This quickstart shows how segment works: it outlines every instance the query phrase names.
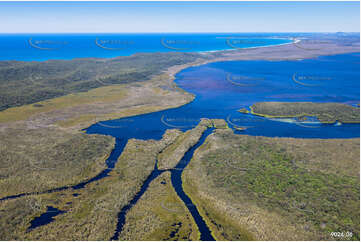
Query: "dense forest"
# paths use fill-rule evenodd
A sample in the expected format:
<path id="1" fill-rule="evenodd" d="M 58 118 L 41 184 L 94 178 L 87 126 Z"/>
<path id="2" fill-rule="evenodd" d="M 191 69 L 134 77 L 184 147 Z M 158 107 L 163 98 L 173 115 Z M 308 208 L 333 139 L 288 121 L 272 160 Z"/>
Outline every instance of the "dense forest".
<path id="1" fill-rule="evenodd" d="M 91 89 L 103 86 L 147 80 L 153 75 L 157 74 L 174 65 L 189 63 L 194 61 L 202 55 L 194 53 L 170 53 L 141 53 L 133 55 L 108 59 L 93 58 L 66 60 L 51 60 L 43 62 L 36 62 L 4 61 L 0 62 L 0 111 L 7 109 L 7 108 L 29 104 L 73 93 L 87 91 Z"/>

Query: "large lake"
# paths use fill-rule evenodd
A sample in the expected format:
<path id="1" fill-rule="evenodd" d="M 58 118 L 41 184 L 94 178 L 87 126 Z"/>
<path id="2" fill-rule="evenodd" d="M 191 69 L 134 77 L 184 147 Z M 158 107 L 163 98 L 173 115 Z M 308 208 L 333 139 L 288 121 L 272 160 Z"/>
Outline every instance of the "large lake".
<path id="1" fill-rule="evenodd" d="M 175 81 L 180 88 L 195 95 L 195 100 L 180 107 L 157 112 L 113 120 L 99 122 L 87 128 L 85 132 L 109 135 L 116 137 L 116 145 L 107 160 L 108 167 L 96 176 L 84 182 L 71 186 L 75 190 L 80 190 L 87 184 L 100 180 L 109 174 L 130 138 L 145 139 L 160 139 L 166 130 L 175 128 L 185 131 L 197 126 L 201 118 L 224 119 L 235 133 L 259 136 L 307 138 L 352 138 L 360 136 L 360 124 L 322 124 L 314 117 L 302 121 L 291 119 L 269 119 L 239 112 L 241 108 L 247 109 L 256 102 L 271 101 L 294 102 L 335 102 L 358 106 L 360 101 L 360 53 L 324 56 L 315 59 L 286 61 L 240 61 L 218 62 L 185 69 L 177 74 Z M 69 59 L 83 57 L 113 57 L 141 52 L 192 51 L 205 51 L 275 45 L 292 43 L 288 38 L 272 38 L 266 35 L 249 38 L 239 35 L 235 36 L 214 34 L 202 35 L 175 35 L 167 36 L 159 35 L 105 35 L 101 36 L 89 35 L 0 35 L 1 60 L 30 60 Z M 194 152 L 212 131 L 208 129 L 199 142 L 187 152 L 175 169 L 171 171 L 172 185 L 193 216 L 201 234 L 201 240 L 212 240 L 213 238 L 207 226 L 189 197 L 183 192 L 181 176 L 183 169 L 189 162 Z M 126 212 L 134 205 L 147 189 L 149 184 L 162 172 L 156 166 L 132 200 L 118 214 L 118 223 L 113 239 L 117 240 L 124 224 Z M 52 221 L 52 216 L 48 217 L 47 212 L 32 222 L 32 226 L 40 226 Z M 4 198 L 1 200 L 29 195 L 25 193 Z M 70 187 L 61 187 L 44 193 L 64 190 Z M 236 127 L 246 127 L 245 131 L 239 131 Z"/>
<path id="2" fill-rule="evenodd" d="M 233 130 L 237 133 L 242 134 L 275 137 L 318 138 L 345 138 L 360 137 L 360 124 L 320 124 L 317 119 L 311 117 L 305 121 L 298 121 L 290 119 L 269 119 L 248 114 L 237 112 L 241 108 L 247 108 L 255 102 L 268 101 L 301 102 L 309 101 L 316 102 L 335 102 L 358 106 L 360 98 L 360 82 L 359 53 L 320 57 L 316 59 L 287 61 L 241 61 L 219 62 L 185 69 L 177 74 L 175 81 L 179 87 L 197 96 L 194 101 L 178 108 L 142 115 L 103 122 L 95 124 L 86 130 L 90 133 L 98 133 L 110 135 L 123 139 L 133 138 L 144 139 L 160 139 L 166 129 L 175 128 L 186 130 L 192 128 L 199 122 L 200 118 L 214 118 L 225 119 L 231 128 L 240 126 L 248 128 L 244 131 Z"/>

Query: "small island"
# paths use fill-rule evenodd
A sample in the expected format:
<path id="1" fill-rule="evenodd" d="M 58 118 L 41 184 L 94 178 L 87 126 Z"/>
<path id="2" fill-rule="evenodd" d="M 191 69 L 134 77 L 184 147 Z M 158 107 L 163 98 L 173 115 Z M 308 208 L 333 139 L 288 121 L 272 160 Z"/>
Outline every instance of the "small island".
<path id="1" fill-rule="evenodd" d="M 305 117 L 310 116 L 316 117 L 322 123 L 333 123 L 337 122 L 346 123 L 360 123 L 360 109 L 352 106 L 340 103 L 324 103 L 302 102 L 259 102 L 254 104 L 250 107 L 252 114 L 269 118 L 296 118 L 302 121 Z"/>

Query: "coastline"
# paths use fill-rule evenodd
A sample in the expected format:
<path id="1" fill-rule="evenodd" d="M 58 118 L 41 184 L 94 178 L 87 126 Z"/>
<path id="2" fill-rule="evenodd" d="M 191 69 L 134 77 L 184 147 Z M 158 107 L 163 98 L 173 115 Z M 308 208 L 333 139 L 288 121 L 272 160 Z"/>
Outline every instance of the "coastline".
<path id="1" fill-rule="evenodd" d="M 204 53 L 210 59 L 200 58 L 194 62 L 181 65 L 175 65 L 170 67 L 164 71 L 158 76 L 150 76 L 145 81 L 136 83 L 136 85 L 130 84 L 123 84 L 120 89 L 125 88 L 129 88 L 129 95 L 123 99 L 115 100 L 108 103 L 104 103 L 104 106 L 115 106 L 133 99 L 137 101 L 128 103 L 127 106 L 121 106 L 121 110 L 118 109 L 116 113 L 112 112 L 107 113 L 102 116 L 106 120 L 111 120 L 121 118 L 130 117 L 177 108 L 193 101 L 196 96 L 179 87 L 175 81 L 178 73 L 193 66 L 197 66 L 214 62 L 225 61 L 248 60 L 247 58 L 257 60 L 257 56 L 247 55 L 247 53 L 260 51 L 264 53 L 264 58 L 268 58 L 273 53 L 268 51 L 272 48 L 259 47 L 247 50 L 247 52 L 234 50 L 208 53 Z M 25 127 L 25 133 L 21 132 L 22 138 L 31 137 L 34 135 L 26 133 L 33 128 L 29 128 L 29 123 L 35 125 L 41 125 L 37 129 L 44 132 L 49 128 L 54 129 L 54 133 L 59 134 L 66 134 L 72 132 L 72 135 L 82 132 L 79 128 L 87 127 L 103 120 L 100 119 L 77 120 L 76 125 L 69 128 L 63 127 L 55 122 L 49 125 L 47 120 L 41 120 L 42 115 L 44 119 L 48 119 L 52 122 L 62 115 L 57 116 L 56 111 L 64 112 L 64 107 L 51 112 L 44 112 L 39 115 L 32 113 L 34 117 L 9 124 L 11 125 L 7 127 L 19 129 Z M 185 192 L 196 206 L 210 229 L 212 234 L 216 238 L 222 238 L 216 228 L 216 224 L 212 224 L 212 217 L 207 217 L 207 212 L 211 212 L 214 218 L 218 218 L 217 215 L 225 216 L 223 221 L 228 225 L 233 225 L 236 229 L 238 224 L 225 214 L 221 214 L 222 210 L 218 210 L 207 207 L 209 203 L 204 203 L 205 200 L 198 196 L 186 179 L 182 176 Z M 289 47 L 298 48 L 288 43 L 283 45 L 271 46 L 275 51 L 280 50 L 281 56 L 285 54 Z M 153 99 L 148 99 L 144 104 L 136 99 L 140 96 L 131 96 L 137 93 L 147 97 L 152 95 Z M 153 89 L 162 87 L 163 85 L 174 88 L 168 91 L 155 92 Z M 79 113 L 75 113 L 73 108 L 73 112 L 69 112 L 70 118 L 78 117 Z M 102 106 L 97 106 L 92 104 L 93 106 L 82 105 L 83 108 L 101 108 Z M 153 102 L 158 98 L 164 98 L 163 102 Z M 212 54 L 218 54 L 223 52 L 224 56 L 212 56 Z M 113 178 L 112 176 L 106 180 L 103 186 L 107 185 L 109 180 Z M 110 149 L 104 156 L 108 157 L 111 153 Z M 243 231 L 244 236 L 248 237 L 248 231 Z M 137 152 L 137 146 L 128 146 L 132 148 Z M 115 89 L 115 85 L 111 85 L 107 88 Z M 171 99 L 168 97 L 172 95 L 179 95 Z M 4 127 L 7 125 L 3 126 L 0 122 L 0 131 Z M 280 61 L 287 61 L 291 59 L 280 59 Z M 94 135 L 86 134 L 87 138 Z M 140 161 L 135 163 L 143 165 Z M 175 106 L 167 106 L 167 103 Z M 134 189 L 140 190 L 139 186 Z M 201 150 L 197 149 L 195 154 Z M 50 196 L 57 196 L 57 193 Z M 190 166 L 185 171 L 189 171 Z M 15 109 L 19 110 L 20 106 Z M 204 148 L 202 143 L 201 149 Z M 100 95 L 108 95 L 104 93 Z M 108 111 L 113 109 L 105 109 Z M 110 142 L 114 142 L 113 138 Z M 297 58 L 297 55 L 292 58 Z M 194 164 L 191 161 L 190 165 Z M 84 115 L 84 113 L 79 114 Z"/>
<path id="2" fill-rule="evenodd" d="M 105 56 L 78 57 L 74 57 L 58 59 L 59 58 L 51 59 L 53 58 L 44 59 L 38 60 L 40 59 L 29 59 L 25 60 L 11 59 L 1 59 L 0 62 L 4 61 L 5 62 L 38 62 L 59 61 L 86 60 L 95 59 L 100 60 L 98 59 L 107 60 L 116 59 L 120 57 L 130 57 L 141 54 L 160 53 L 178 52 L 177 49 L 172 50 L 168 51 L 159 51 L 155 50 L 148 52 L 144 51 L 140 51 L 128 54 L 115 56 L 103 57 Z M 274 44 L 259 46 L 239 48 L 235 48 L 229 45 L 226 40 L 226 44 L 231 48 L 218 49 L 210 50 L 195 50 L 183 51 L 179 50 L 179 52 L 186 53 L 213 53 L 225 51 L 231 51 L 235 49 L 243 49 L 243 50 L 255 48 L 273 47 L 288 44 L 294 44 L 294 41 L 287 43 L 278 44 Z M 28 41 L 30 45 L 35 48 L 42 50 L 54 50 L 49 48 L 42 48 L 33 44 L 30 37 Z M 262 39 L 269 39 L 288 40 L 292 40 L 295 38 L 289 38 L 267 37 L 262 37 Z M 246 39 L 248 38 L 234 37 L 225 37 L 225 39 L 233 39 L 231 38 L 240 39 Z M 117 49 L 107 48 L 103 46 L 102 48 L 109 50 L 115 50 Z M 98 48 L 99 46 L 96 39 L 95 43 Z"/>
<path id="3" fill-rule="evenodd" d="M 202 52 L 199 57 L 195 61 L 185 64 L 172 66 L 161 72 L 155 77 L 163 80 L 152 82 L 154 76 L 140 83 L 148 90 L 151 88 L 158 88 L 164 84 L 176 90 L 167 92 L 179 95 L 175 105 L 164 105 L 164 103 L 160 106 L 148 106 L 152 103 L 146 103 L 142 104 L 143 108 L 133 104 L 136 110 L 132 111 L 128 108 L 132 106 L 132 103 L 126 107 L 121 107 L 116 110 L 110 111 L 107 115 L 105 112 L 100 117 L 92 118 L 73 118 L 69 118 L 77 124 L 79 131 L 90 126 L 97 122 L 102 121 L 134 116 L 154 112 L 175 108 L 188 104 L 194 100 L 194 95 L 182 89 L 175 84 L 176 75 L 183 70 L 191 67 L 203 65 L 216 62 L 231 61 L 254 60 L 279 61 L 285 61 L 318 58 L 320 56 L 332 55 L 359 52 L 358 46 L 340 46 L 328 43 L 328 47 L 313 51 L 306 51 L 298 48 L 294 43 L 299 43 L 300 39 L 294 39 L 293 42 L 276 45 L 272 45 L 264 47 L 252 47 L 241 50 L 237 49 L 223 50 L 218 50 L 214 52 Z M 135 95 L 132 93 L 139 93 L 141 88 L 131 86 L 130 96 Z M 313 43 L 309 44 L 305 43 L 311 47 L 317 45 Z M 114 100 L 106 105 L 116 104 Z M 106 58 L 101 60 L 106 61 L 110 59 Z M 13 108 L 20 109 L 25 106 Z M 181 96 L 183 100 L 179 102 Z M 65 127 L 61 129 L 69 129 Z M 188 52 L 191 53 L 198 53 L 196 52 Z M 129 84 L 124 84 L 125 87 Z M 148 93 L 154 96 L 154 94 Z"/>
<path id="4" fill-rule="evenodd" d="M 201 52 L 188 52 L 191 53 L 212 54 L 213 53 L 222 53 L 226 55 L 229 53 L 234 54 L 237 54 L 231 57 L 214 57 L 210 59 L 206 60 L 202 59 L 186 64 L 173 66 L 162 72 L 170 77 L 168 81 L 172 83 L 176 88 L 189 95 L 191 95 L 194 97 L 183 104 L 158 110 L 152 112 L 156 112 L 163 111 L 169 109 L 177 108 L 192 102 L 195 98 L 193 94 L 187 92 L 178 86 L 175 81 L 177 74 L 184 70 L 188 68 L 197 66 L 204 65 L 211 63 L 227 61 L 248 60 L 270 60 L 266 58 L 255 59 L 251 57 L 247 58 L 244 58 L 243 53 L 239 53 L 239 50 L 235 49 L 231 49 L 227 50 L 218 50 L 210 52 L 211 51 Z M 250 47 L 244 49 L 255 50 L 260 50 L 271 49 L 271 47 L 276 48 L 287 46 L 294 46 L 295 43 L 299 43 L 301 40 L 295 38 L 293 42 L 276 45 L 273 45 L 261 47 Z M 312 59 L 317 57 L 322 56 L 341 54 L 353 53 L 356 51 L 352 50 L 353 51 L 349 51 L 338 53 L 334 53 L 314 55 L 310 56 L 304 56 L 301 60 L 306 59 Z M 279 59 L 279 61 L 300 60 L 300 58 L 298 57 L 289 58 Z M 148 112 L 129 116 L 124 117 L 130 117 L 149 113 L 151 112 Z M 118 118 L 123 118 L 122 116 Z M 92 123 L 90 126 L 95 123 Z"/>
<path id="5" fill-rule="evenodd" d="M 280 46 L 284 45 L 295 44 L 301 41 L 298 39 L 293 39 L 293 41 L 288 43 L 277 44 L 271 45 L 258 46 L 252 47 L 243 47 L 245 48 L 237 47 L 232 47 L 228 49 L 215 50 L 201 51 L 196 51 L 196 53 L 213 53 L 229 51 L 238 50 L 256 49 L 259 48 L 273 47 Z M 289 38 L 271 38 L 271 37 L 267 39 L 291 39 Z M 266 39 L 268 38 L 263 38 Z M 237 39 L 239 39 L 238 37 Z"/>
<path id="6" fill-rule="evenodd" d="M 244 55 L 244 53 L 240 53 L 236 50 L 233 50 L 232 53 L 236 53 L 231 56 L 225 55 L 218 57 L 210 56 L 210 59 L 200 58 L 193 62 L 181 65 L 172 66 L 165 70 L 160 76 L 165 75 L 157 80 L 153 80 L 149 79 L 141 83 L 143 85 L 135 86 L 128 84 L 122 85 L 122 88 L 127 87 L 131 87 L 129 90 L 129 96 L 124 99 L 114 100 L 108 103 L 104 103 L 103 106 L 107 105 L 114 106 L 119 103 L 129 102 L 127 106 L 121 106 L 116 109 L 110 109 L 108 113 L 104 113 L 96 119 L 93 117 L 87 117 L 86 113 L 76 112 L 79 108 L 73 108 L 71 112 L 66 113 L 65 108 L 61 108 L 58 110 L 52 110 L 39 113 L 32 113 L 32 117 L 30 117 L 25 120 L 18 120 L 14 122 L 0 122 L 0 128 L 4 133 L 9 128 L 24 129 L 24 133 L 33 129 L 43 130 L 50 129 L 54 132 L 59 133 L 70 134 L 84 133 L 83 130 L 100 121 L 109 120 L 135 116 L 177 108 L 193 101 L 195 97 L 193 94 L 187 92 L 179 87 L 175 81 L 177 73 L 185 69 L 191 67 L 219 61 L 228 61 L 250 59 L 254 59 L 254 56 Z M 138 104 L 139 100 L 134 103 L 128 101 L 135 98 L 139 92 L 150 96 L 162 98 L 164 102 L 154 104 L 150 102 Z M 275 50 L 280 49 L 283 54 L 291 45 L 284 45 L 282 46 L 271 46 L 274 48 L 259 48 L 251 50 L 247 54 L 261 49 L 263 51 L 272 49 Z M 63 117 L 74 121 L 70 127 L 63 127 L 56 122 Z M 158 88 L 164 84 L 175 89 L 174 90 L 158 93 L 151 91 L 154 88 Z M 98 108 L 102 106 L 96 106 L 92 104 L 82 105 L 89 109 Z M 172 105 L 168 104 L 167 96 L 174 96 Z M 20 112 L 24 106 L 13 108 Z M 76 119 L 82 114 L 87 119 Z M 298 59 L 300 56 L 294 56 L 293 59 Z M 107 93 L 100 93 L 101 97 Z M 270 52 L 265 53 L 268 57 Z M 21 111 L 18 115 L 22 116 Z M 108 110 L 103 108 L 104 112 Z M 6 110 L 0 113 L 3 114 Z M 175 94 L 179 96 L 174 97 Z M 12 109 L 11 111 L 16 111 Z"/>
<path id="7" fill-rule="evenodd" d="M 289 58 L 284 58 L 275 59 L 263 56 L 261 56 L 258 58 L 254 58 L 251 56 L 244 56 L 244 53 L 240 53 L 239 49 L 228 49 L 224 50 L 205 51 L 195 52 L 192 53 L 199 53 L 205 55 L 213 54 L 215 53 L 224 54 L 224 56 L 218 57 L 212 57 L 208 60 L 201 60 L 186 64 L 177 66 L 173 66 L 169 68 L 163 73 L 167 73 L 171 78 L 171 81 L 174 81 L 177 74 L 183 70 L 191 67 L 203 65 L 216 62 L 230 61 L 245 60 L 280 60 L 278 61 L 287 60 L 296 60 L 311 59 L 323 56 L 341 54 L 353 53 L 357 52 L 355 49 L 342 51 L 330 51 L 331 53 L 319 54 L 315 53 L 312 55 L 308 55 L 307 56 L 305 52 L 302 57 L 297 57 L 297 56 Z M 243 48 L 241 49 L 250 50 L 268 50 L 272 48 L 277 48 L 285 46 L 291 46 L 302 41 L 299 39 L 294 39 L 293 42 L 275 45 L 264 46 Z M 358 52 L 361 50 L 358 48 Z M 285 51 L 284 49 L 280 51 Z"/>

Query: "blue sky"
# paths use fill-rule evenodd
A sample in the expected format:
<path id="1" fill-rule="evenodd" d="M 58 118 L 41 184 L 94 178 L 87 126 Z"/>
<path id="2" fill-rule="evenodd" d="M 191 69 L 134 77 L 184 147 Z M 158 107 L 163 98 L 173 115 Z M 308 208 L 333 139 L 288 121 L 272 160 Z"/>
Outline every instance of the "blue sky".
<path id="1" fill-rule="evenodd" d="M 339 31 L 350 32 L 360 32 L 360 2 L 0 2 L 0 33 L 91 33 L 148 32 L 275 32 L 335 32 Z"/>

